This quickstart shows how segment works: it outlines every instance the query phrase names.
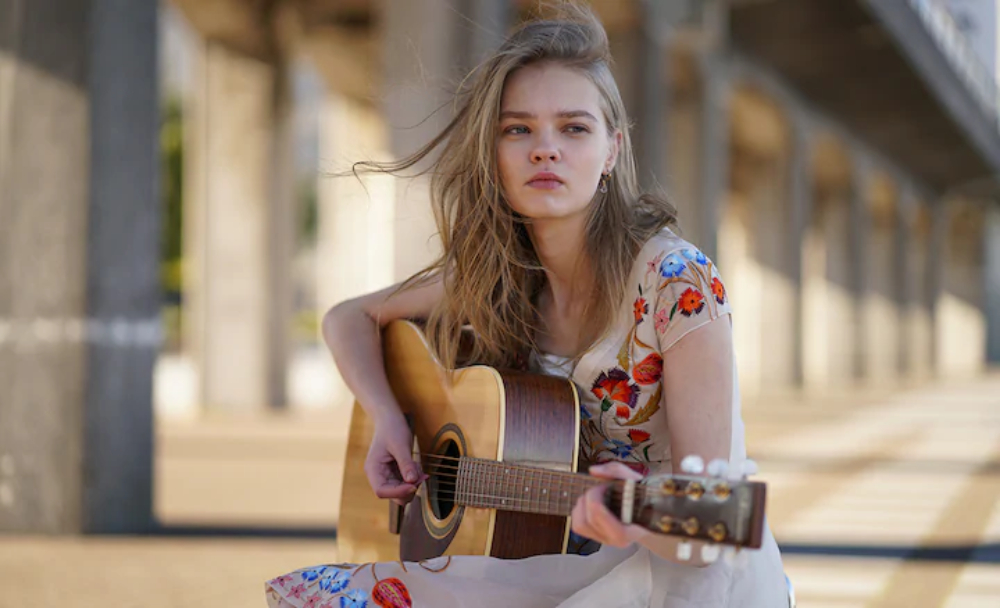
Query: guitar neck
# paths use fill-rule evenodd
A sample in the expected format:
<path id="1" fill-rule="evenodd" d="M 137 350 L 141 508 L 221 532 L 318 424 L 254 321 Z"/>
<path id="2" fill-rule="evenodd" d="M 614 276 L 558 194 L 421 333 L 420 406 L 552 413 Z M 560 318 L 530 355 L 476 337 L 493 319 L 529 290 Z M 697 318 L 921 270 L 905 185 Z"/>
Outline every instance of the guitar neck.
<path id="1" fill-rule="evenodd" d="M 590 488 L 608 481 L 576 473 L 551 470 L 502 462 L 463 457 L 459 461 L 455 492 L 456 503 L 471 507 L 556 515 L 569 516 L 578 498 Z"/>

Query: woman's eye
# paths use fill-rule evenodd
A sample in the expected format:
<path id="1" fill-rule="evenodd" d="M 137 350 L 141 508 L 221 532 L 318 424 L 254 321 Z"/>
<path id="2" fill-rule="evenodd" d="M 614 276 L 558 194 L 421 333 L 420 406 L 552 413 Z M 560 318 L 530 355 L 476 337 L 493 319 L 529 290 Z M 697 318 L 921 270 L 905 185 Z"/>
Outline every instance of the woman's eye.
<path id="1" fill-rule="evenodd" d="M 504 134 L 511 134 L 515 135 L 524 134 L 528 132 L 527 127 L 523 126 L 515 125 L 517 126 L 510 126 L 503 130 Z"/>
<path id="2" fill-rule="evenodd" d="M 588 128 L 582 125 L 570 125 L 565 129 L 569 132 L 575 134 L 581 133 L 585 133 L 590 132 Z"/>

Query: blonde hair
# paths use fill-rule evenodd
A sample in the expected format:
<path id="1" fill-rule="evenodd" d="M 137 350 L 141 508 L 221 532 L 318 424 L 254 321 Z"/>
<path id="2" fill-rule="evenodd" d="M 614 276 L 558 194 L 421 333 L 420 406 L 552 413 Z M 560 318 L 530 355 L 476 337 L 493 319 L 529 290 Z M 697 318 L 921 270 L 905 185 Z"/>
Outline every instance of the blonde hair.
<path id="1" fill-rule="evenodd" d="M 675 221 L 675 210 L 664 198 L 640 192 L 624 105 L 610 69 L 611 59 L 606 31 L 591 10 L 569 1 L 553 6 L 553 17 L 528 21 L 517 28 L 493 55 L 471 73 L 458 93 L 457 115 L 434 139 L 409 157 L 389 163 L 361 162 L 355 168 L 397 174 L 415 166 L 440 148 L 439 157 L 416 175 L 431 173 L 431 201 L 442 244 L 442 253 L 433 263 L 402 284 L 401 290 L 438 276 L 443 277 L 445 298 L 427 320 L 426 331 L 431 344 L 446 367 L 456 366 L 463 326 L 470 325 L 475 335 L 468 360 L 500 367 L 520 367 L 534 346 L 538 325 L 537 297 L 547 280 L 526 229 L 527 220 L 513 211 L 505 199 L 499 177 L 497 154 L 500 106 L 505 83 L 512 73 L 525 66 L 547 62 L 577 70 L 589 78 L 600 92 L 608 135 L 622 133 L 621 148 L 605 193 L 595 193 L 587 222 L 585 246 L 595 281 L 586 308 L 587 327 L 581 329 L 580 353 L 610 330 L 626 292 L 626 283 L 639 248 L 656 232 Z"/>

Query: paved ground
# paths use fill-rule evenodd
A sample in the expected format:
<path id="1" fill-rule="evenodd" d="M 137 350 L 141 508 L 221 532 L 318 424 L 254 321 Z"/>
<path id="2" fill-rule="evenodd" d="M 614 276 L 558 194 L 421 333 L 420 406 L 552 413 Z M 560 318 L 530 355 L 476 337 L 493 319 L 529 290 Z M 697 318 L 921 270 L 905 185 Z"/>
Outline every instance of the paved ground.
<path id="1" fill-rule="evenodd" d="M 746 405 L 748 444 L 770 486 L 769 514 L 802 608 L 997 608 L 1000 598 L 1000 375 L 898 392 L 874 391 L 818 397 L 789 394 Z M 199 537 L 173 535 L 153 538 L 0 538 L 0 608 L 109 607 L 177 608 L 262 606 L 262 580 L 300 565 L 336 560 L 336 543 L 326 539 Z M 313 413 L 297 418 L 213 418 L 191 421 L 161 420 L 158 429 L 156 505 L 159 518 L 176 529 L 192 525 L 322 529 L 335 526 L 346 419 L 339 415 Z"/>

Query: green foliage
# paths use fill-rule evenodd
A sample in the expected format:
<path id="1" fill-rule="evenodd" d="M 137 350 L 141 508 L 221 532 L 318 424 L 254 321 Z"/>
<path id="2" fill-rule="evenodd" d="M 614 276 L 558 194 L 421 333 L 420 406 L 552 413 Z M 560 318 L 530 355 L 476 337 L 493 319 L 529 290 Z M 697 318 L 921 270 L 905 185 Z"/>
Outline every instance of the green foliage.
<path id="1" fill-rule="evenodd" d="M 161 244 L 161 252 L 163 288 L 169 294 L 179 294 L 181 287 L 181 271 L 183 223 L 183 109 L 180 99 L 170 96 L 163 105 L 160 133 L 161 163 L 161 197 L 163 213 Z"/>

